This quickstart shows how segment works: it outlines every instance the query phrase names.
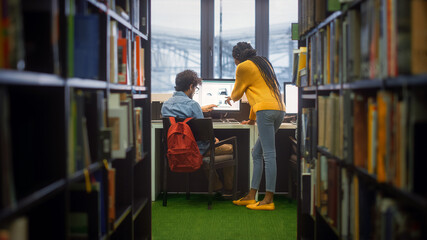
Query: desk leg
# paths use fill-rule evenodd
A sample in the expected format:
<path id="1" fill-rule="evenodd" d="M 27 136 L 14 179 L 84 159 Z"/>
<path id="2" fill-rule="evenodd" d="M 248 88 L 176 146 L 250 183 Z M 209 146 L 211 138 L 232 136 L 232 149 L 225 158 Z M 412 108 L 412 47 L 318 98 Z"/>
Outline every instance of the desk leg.
<path id="1" fill-rule="evenodd" d="M 151 127 L 151 169 L 151 173 L 152 179 L 151 179 L 152 201 L 155 201 L 156 199 L 156 176 L 156 146 L 155 142 L 156 138 L 155 132 L 156 132 L 154 127 Z"/>

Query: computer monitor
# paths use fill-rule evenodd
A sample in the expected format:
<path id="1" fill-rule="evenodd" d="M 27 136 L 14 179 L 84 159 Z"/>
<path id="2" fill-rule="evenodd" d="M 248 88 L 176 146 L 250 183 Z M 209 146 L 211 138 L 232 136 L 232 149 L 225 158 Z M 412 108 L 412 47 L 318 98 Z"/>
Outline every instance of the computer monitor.
<path id="1" fill-rule="evenodd" d="M 219 107 L 214 107 L 213 111 L 218 113 L 220 112 L 224 113 L 231 112 L 236 112 L 240 111 L 240 100 L 236 102 L 231 101 L 232 105 L 231 106 L 225 103 L 226 97 L 230 96 L 234 86 L 235 80 L 233 79 L 203 79 L 202 84 L 196 92 L 193 98 L 196 101 L 202 106 L 211 104 L 215 104 Z"/>
<path id="2" fill-rule="evenodd" d="M 298 87 L 297 87 L 291 82 L 284 82 L 284 94 L 283 94 L 285 106 L 286 106 L 286 114 L 297 114 L 298 112 Z"/>

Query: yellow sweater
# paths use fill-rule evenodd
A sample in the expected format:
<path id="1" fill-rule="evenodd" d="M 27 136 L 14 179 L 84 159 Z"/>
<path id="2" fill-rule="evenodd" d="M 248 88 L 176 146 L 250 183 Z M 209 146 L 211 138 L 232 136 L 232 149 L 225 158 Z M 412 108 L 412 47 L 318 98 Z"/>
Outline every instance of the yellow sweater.
<path id="1" fill-rule="evenodd" d="M 249 103 L 251 107 L 249 118 L 251 120 L 256 120 L 256 112 L 262 110 L 281 110 L 285 111 L 285 106 L 282 101 L 283 107 L 282 109 L 279 102 L 275 99 L 274 92 L 271 92 L 269 88 L 265 81 L 262 77 L 261 73 L 255 63 L 249 60 L 247 60 L 239 64 L 236 69 L 236 78 L 234 87 L 231 96 L 231 100 L 235 101 L 239 100 L 245 92 L 248 99 Z"/>

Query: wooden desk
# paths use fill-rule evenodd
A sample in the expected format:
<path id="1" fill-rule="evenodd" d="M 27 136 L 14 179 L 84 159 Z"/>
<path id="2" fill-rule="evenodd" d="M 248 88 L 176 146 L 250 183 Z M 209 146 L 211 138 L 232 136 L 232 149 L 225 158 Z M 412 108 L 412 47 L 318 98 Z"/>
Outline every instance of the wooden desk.
<path id="1" fill-rule="evenodd" d="M 220 139 L 223 139 L 229 136 L 237 136 L 238 140 L 239 162 L 238 189 L 241 191 L 246 191 L 249 189 L 253 166 L 251 151 L 256 141 L 258 135 L 258 131 L 256 125 L 246 125 L 231 123 L 226 123 L 214 122 L 213 125 L 215 132 L 215 136 Z M 151 146 L 152 176 L 152 202 L 156 199 L 161 190 L 161 171 L 163 163 L 163 149 L 161 143 L 163 125 L 161 121 L 152 121 L 151 128 L 151 132 L 152 142 Z M 191 189 L 196 192 L 200 191 L 205 192 L 207 188 L 206 185 L 207 181 L 196 181 L 200 178 L 205 179 L 205 177 L 201 171 L 194 172 L 195 181 L 192 181 Z M 172 173 L 168 177 L 168 184 L 170 192 L 184 192 L 184 183 L 182 186 L 173 186 L 177 181 L 180 174 Z M 295 133 L 296 125 L 284 123 L 281 126 L 279 131 L 286 130 L 284 131 Z"/>

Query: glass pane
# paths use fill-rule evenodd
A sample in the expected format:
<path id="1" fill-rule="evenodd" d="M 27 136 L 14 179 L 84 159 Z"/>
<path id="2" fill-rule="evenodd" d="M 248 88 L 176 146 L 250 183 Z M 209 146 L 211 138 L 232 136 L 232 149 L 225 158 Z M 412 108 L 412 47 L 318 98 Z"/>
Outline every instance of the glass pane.
<path id="1" fill-rule="evenodd" d="M 174 91 L 175 79 L 176 74 L 186 69 L 191 69 L 196 71 L 200 77 L 200 11 L 200 0 L 156 0 L 151 2 L 152 24 L 151 28 L 152 34 L 152 47 L 151 51 L 152 61 L 152 68 L 151 72 L 152 84 L 152 93 L 170 93 Z"/>
<path id="2" fill-rule="evenodd" d="M 255 49 L 255 0 L 215 0 L 215 18 L 214 53 L 214 78 L 235 78 L 235 67 L 234 60 L 232 56 L 232 47 L 241 41 L 250 42 Z"/>
<path id="3" fill-rule="evenodd" d="M 298 1 L 292 0 L 270 0 L 269 3 L 269 51 L 269 59 L 274 67 L 278 80 L 283 90 L 283 82 L 291 82 L 292 78 L 292 55 L 293 49 L 296 49 L 298 45 L 297 41 L 291 41 L 291 22 L 298 22 Z"/>

